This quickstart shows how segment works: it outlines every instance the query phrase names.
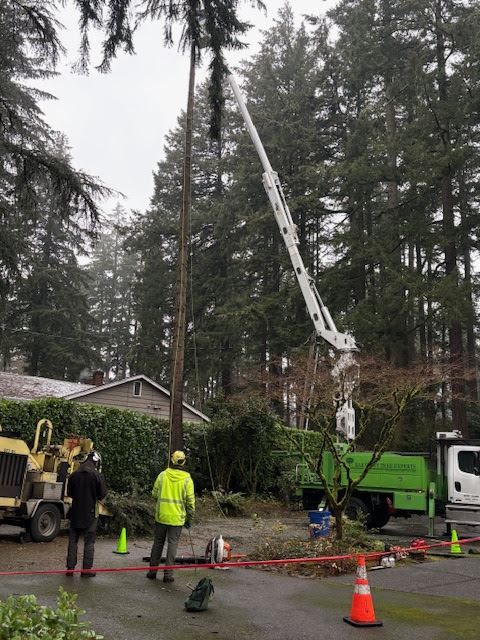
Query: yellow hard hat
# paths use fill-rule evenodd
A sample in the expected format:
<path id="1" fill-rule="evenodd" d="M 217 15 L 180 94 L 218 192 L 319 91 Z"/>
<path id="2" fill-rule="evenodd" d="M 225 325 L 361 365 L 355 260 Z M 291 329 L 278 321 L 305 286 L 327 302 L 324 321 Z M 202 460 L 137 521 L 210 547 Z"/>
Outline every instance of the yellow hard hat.
<path id="1" fill-rule="evenodd" d="M 178 450 L 172 453 L 171 459 L 172 463 L 176 465 L 180 465 L 181 466 L 185 464 L 186 459 L 185 454 L 183 451 L 178 451 Z"/>

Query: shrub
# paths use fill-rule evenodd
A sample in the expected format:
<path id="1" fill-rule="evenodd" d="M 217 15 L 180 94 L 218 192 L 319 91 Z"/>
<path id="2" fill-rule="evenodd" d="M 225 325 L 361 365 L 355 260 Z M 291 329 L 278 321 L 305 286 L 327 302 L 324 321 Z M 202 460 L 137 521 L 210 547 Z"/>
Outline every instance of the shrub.
<path id="1" fill-rule="evenodd" d="M 229 516 L 233 515 L 236 516 L 245 514 L 246 498 L 242 493 L 226 492 L 221 490 L 211 491 L 212 496 L 225 515 Z"/>
<path id="2" fill-rule="evenodd" d="M 377 539 L 366 531 L 364 524 L 358 521 L 351 521 L 345 518 L 343 532 L 344 536 L 341 540 L 337 540 L 332 532 L 329 537 L 322 537 L 311 539 L 299 538 L 287 539 L 274 535 L 276 532 L 272 531 L 272 535 L 262 541 L 249 556 L 253 559 L 266 559 L 311 558 L 323 556 L 331 556 L 364 553 L 384 550 L 383 542 Z M 290 574 L 297 574 L 314 576 L 331 575 L 352 572 L 356 569 L 356 559 L 350 559 L 328 562 L 301 564 L 277 565 L 273 570 L 281 571 Z"/>
<path id="3" fill-rule="evenodd" d="M 271 452 L 276 448 L 276 437 L 277 433 L 276 418 L 265 399 L 253 396 L 248 398 L 235 398 L 216 402 L 211 407 L 212 421 L 207 430 L 207 445 L 211 460 L 215 485 L 227 491 L 241 492 L 251 495 L 268 492 L 276 486 L 277 472 L 277 461 Z"/>
<path id="4" fill-rule="evenodd" d="M 85 612 L 76 605 L 77 594 L 68 593 L 60 586 L 56 609 L 40 605 L 34 595 L 10 596 L 5 600 L 0 602 L 0 640 L 39 640 L 44 638 L 50 640 L 100 640 L 104 637 L 92 631 L 87 629 L 88 623 L 78 621 Z"/>

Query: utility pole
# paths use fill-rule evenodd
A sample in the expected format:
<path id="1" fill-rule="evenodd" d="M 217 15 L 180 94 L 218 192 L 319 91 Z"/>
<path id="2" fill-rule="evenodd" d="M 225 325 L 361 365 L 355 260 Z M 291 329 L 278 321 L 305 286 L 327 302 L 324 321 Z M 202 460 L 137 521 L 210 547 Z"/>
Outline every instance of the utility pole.
<path id="1" fill-rule="evenodd" d="M 185 342 L 188 270 L 188 254 L 190 239 L 191 179 L 192 153 L 192 140 L 196 58 L 195 49 L 192 43 L 190 54 L 190 68 L 185 133 L 182 194 L 182 206 L 180 216 L 176 278 L 176 298 L 172 345 L 171 368 L 170 422 L 169 457 L 173 451 L 183 449 L 183 398 Z"/>

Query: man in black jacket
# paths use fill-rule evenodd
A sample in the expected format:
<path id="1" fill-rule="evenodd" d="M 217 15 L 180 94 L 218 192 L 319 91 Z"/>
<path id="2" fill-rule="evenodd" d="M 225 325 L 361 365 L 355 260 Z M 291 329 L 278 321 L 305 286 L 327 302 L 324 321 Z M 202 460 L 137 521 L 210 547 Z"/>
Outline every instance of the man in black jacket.
<path id="1" fill-rule="evenodd" d="M 91 569 L 93 565 L 95 540 L 98 517 L 97 508 L 97 502 L 106 496 L 106 488 L 104 479 L 100 472 L 101 466 L 101 455 L 92 450 L 88 456 L 85 462 L 81 464 L 78 470 L 71 475 L 68 481 L 68 494 L 72 499 L 72 506 L 69 513 L 70 522 L 69 541 L 67 556 L 67 570 L 71 571 L 75 568 L 77 561 L 77 551 L 79 536 L 84 535 L 83 569 Z M 82 577 L 95 577 L 95 572 L 81 572 Z M 67 575 L 74 575 L 68 572 Z"/>

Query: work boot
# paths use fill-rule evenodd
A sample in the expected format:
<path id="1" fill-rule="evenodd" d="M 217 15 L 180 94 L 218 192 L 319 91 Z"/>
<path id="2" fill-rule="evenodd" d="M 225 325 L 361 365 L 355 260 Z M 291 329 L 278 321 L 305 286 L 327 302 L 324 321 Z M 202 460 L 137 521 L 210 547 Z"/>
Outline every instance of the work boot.
<path id="1" fill-rule="evenodd" d="M 163 581 L 165 583 L 172 583 L 174 582 L 174 578 L 173 576 L 168 574 L 164 574 Z"/>
<path id="2" fill-rule="evenodd" d="M 151 580 L 155 580 L 156 578 L 156 571 L 153 571 L 149 570 L 146 575 L 147 578 Z"/>
<path id="3" fill-rule="evenodd" d="M 75 573 L 71 570 L 67 570 L 65 574 L 68 577 L 72 577 L 74 574 Z"/>
<path id="4" fill-rule="evenodd" d="M 82 571 L 81 573 L 81 577 L 84 578 L 89 578 L 97 576 L 95 572 L 86 572 Z"/>

